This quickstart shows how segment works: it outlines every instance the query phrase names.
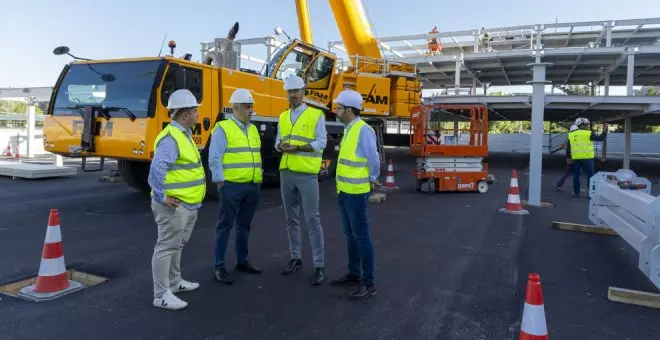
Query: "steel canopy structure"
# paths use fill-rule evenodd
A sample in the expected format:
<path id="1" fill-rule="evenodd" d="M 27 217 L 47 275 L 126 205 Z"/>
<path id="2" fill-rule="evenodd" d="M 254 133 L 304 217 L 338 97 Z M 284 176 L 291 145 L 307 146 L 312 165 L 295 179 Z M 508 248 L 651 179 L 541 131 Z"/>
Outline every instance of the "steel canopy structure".
<path id="1" fill-rule="evenodd" d="M 635 118 L 635 122 L 641 124 L 660 124 L 660 96 L 572 96 L 556 94 L 546 94 L 544 112 L 547 117 L 546 121 L 551 121 L 570 124 L 579 116 L 586 116 L 595 122 L 608 121 L 618 123 L 624 120 L 626 114 Z M 505 120 L 522 121 L 529 121 L 531 117 L 532 95 L 517 95 L 515 96 L 442 96 L 424 99 L 424 104 L 440 104 L 444 103 L 465 104 L 472 104 L 477 103 L 486 105 L 490 110 L 489 121 L 501 121 Z"/>
<path id="2" fill-rule="evenodd" d="M 0 88 L 0 99 L 10 99 L 26 98 L 31 97 L 38 101 L 49 101 L 52 93 L 53 87 L 25 87 L 23 88 Z"/>
<path id="3" fill-rule="evenodd" d="M 530 168 L 528 202 L 533 206 L 540 206 L 543 121 L 569 121 L 577 116 L 589 117 L 593 121 L 624 121 L 625 128 L 623 169 L 629 169 L 632 118 L 657 121 L 660 113 L 660 98 L 633 97 L 633 85 L 655 85 L 660 83 L 660 27 L 660 17 L 647 19 L 613 20 L 541 24 L 450 32 L 431 33 L 379 38 L 381 48 L 389 54 L 389 59 L 415 64 L 424 82 L 424 89 L 448 89 L 447 94 L 453 91 L 454 96 L 439 96 L 424 99 L 428 104 L 469 104 L 482 103 L 488 106 L 494 119 L 531 120 L 530 153 Z M 604 85 L 604 96 L 560 96 L 544 93 L 547 85 L 589 85 L 593 95 L 596 86 Z M 531 85 L 534 92 L 529 96 L 498 97 L 476 96 L 476 86 L 483 86 L 485 94 L 489 86 L 510 86 Z M 626 85 L 626 96 L 609 97 L 609 86 Z M 430 52 L 429 43 L 434 38 L 440 42 L 443 50 Z M 341 42 L 329 42 L 329 48 L 341 48 Z M 469 96 L 460 96 L 467 87 Z"/>

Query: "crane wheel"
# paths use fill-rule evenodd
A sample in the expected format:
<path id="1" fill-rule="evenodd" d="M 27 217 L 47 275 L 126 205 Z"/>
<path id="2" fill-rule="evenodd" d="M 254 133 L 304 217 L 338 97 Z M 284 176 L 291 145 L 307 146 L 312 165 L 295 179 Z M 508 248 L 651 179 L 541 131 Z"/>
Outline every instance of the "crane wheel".
<path id="1" fill-rule="evenodd" d="M 126 184 L 136 190 L 147 193 L 150 192 L 150 187 L 148 183 L 148 177 L 150 165 L 148 162 L 133 161 L 125 160 L 118 160 L 117 164 L 119 173 L 122 177 Z"/>

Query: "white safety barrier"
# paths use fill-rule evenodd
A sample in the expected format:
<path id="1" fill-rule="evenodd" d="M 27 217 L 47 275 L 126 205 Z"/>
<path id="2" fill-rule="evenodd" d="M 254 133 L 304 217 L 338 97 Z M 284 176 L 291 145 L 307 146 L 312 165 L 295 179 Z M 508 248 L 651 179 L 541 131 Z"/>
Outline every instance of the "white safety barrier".
<path id="1" fill-rule="evenodd" d="M 660 198 L 651 195 L 651 183 L 647 178 L 639 177 L 631 170 L 619 170 L 615 172 L 600 172 L 594 175 L 590 181 L 590 199 L 589 218 L 596 225 L 613 229 L 619 235 L 639 253 L 639 268 L 659 290 L 660 286 Z"/>

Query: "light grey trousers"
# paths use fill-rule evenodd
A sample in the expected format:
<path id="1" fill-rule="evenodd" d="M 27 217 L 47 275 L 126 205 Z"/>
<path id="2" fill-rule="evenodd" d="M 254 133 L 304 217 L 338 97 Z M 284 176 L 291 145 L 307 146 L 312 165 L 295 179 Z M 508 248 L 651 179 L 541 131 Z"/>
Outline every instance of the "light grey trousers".
<path id="1" fill-rule="evenodd" d="M 300 214 L 300 206 L 302 202 L 303 214 L 307 225 L 310 243 L 312 249 L 314 266 L 318 268 L 324 267 L 324 238 L 322 226 L 320 221 L 319 202 L 319 193 L 318 176 L 310 174 L 292 172 L 283 169 L 280 174 L 280 185 L 286 220 L 290 252 L 293 259 L 302 259 L 301 240 L 301 234 L 299 218 Z"/>
<path id="2" fill-rule="evenodd" d="M 180 263 L 182 251 L 190 238 L 192 232 L 197 218 L 198 213 L 197 209 L 190 210 L 186 208 L 181 204 L 175 209 L 152 199 L 151 206 L 158 229 L 158 238 L 155 245 L 152 260 L 152 271 L 154 290 L 154 298 L 160 298 L 168 290 L 170 290 L 177 286 L 181 280 L 181 274 Z"/>

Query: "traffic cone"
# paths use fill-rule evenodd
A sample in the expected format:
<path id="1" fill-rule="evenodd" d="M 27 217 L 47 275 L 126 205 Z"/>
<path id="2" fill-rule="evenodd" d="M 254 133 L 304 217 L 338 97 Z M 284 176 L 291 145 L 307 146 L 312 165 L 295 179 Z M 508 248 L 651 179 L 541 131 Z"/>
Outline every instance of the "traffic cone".
<path id="1" fill-rule="evenodd" d="M 7 146 L 6 152 L 6 156 L 9 157 L 13 157 L 11 150 L 11 143 L 9 142 Z"/>
<path id="2" fill-rule="evenodd" d="M 15 151 L 14 156 L 15 159 L 19 159 L 20 158 L 19 147 L 18 142 L 15 147 Z"/>
<path id="3" fill-rule="evenodd" d="M 544 308 L 540 278 L 539 274 L 531 273 L 528 278 L 528 282 L 522 320 L 519 340 L 548 340 L 548 334 Z"/>
<path id="4" fill-rule="evenodd" d="M 522 209 L 520 197 L 517 177 L 517 173 L 514 168 L 512 171 L 512 177 L 510 183 L 508 198 L 506 208 L 502 208 L 498 211 L 514 215 L 526 215 L 530 213 L 526 210 Z"/>
<path id="5" fill-rule="evenodd" d="M 51 209 L 41 259 L 39 271 L 35 284 L 25 287 L 20 291 L 19 295 L 37 301 L 52 299 L 77 290 L 81 289 L 82 285 L 75 281 L 69 280 L 66 268 L 63 251 L 58 209 Z"/>
<path id="6" fill-rule="evenodd" d="M 397 189 L 399 188 L 396 184 L 394 178 L 394 174 L 392 160 L 390 159 L 389 161 L 386 180 L 383 186 L 384 189 L 389 190 Z"/>

